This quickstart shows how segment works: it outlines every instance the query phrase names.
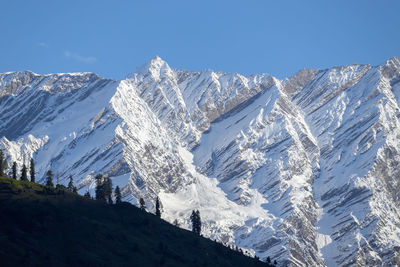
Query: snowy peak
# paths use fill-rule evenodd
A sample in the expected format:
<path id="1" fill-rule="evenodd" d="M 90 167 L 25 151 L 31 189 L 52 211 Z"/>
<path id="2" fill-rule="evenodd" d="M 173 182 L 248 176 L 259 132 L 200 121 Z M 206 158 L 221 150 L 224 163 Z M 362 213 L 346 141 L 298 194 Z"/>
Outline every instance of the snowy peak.
<path id="1" fill-rule="evenodd" d="M 398 57 L 397 56 L 393 56 L 395 57 L 388 59 L 385 63 L 385 65 L 389 65 L 391 64 L 399 66 L 400 65 L 400 61 Z"/>
<path id="2" fill-rule="evenodd" d="M 397 57 L 393 57 L 385 62 L 385 63 L 381 65 L 382 71 L 382 75 L 386 78 L 390 80 L 391 80 L 399 76 L 400 74 L 400 62 L 398 58 Z"/>
<path id="3" fill-rule="evenodd" d="M 139 67 L 132 73 L 127 76 L 128 79 L 131 78 L 135 77 L 135 74 L 145 76 L 145 77 L 150 76 L 156 81 L 160 81 L 161 79 L 165 77 L 169 77 L 173 76 L 173 72 L 167 63 L 159 57 L 157 56 L 155 57 L 145 64 Z"/>

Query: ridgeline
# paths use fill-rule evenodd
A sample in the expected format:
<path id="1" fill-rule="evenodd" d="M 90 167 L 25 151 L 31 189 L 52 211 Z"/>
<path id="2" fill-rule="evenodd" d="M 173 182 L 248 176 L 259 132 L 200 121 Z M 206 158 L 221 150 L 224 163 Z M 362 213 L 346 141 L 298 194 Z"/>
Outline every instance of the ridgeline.
<path id="1" fill-rule="evenodd" d="M 112 205 L 85 198 L 62 188 L 57 189 L 25 181 L 21 181 L 0 177 L 0 266 L 7 266 L 269 266 L 268 264 L 243 255 L 220 244 L 199 236 L 189 231 L 178 228 L 162 220 L 156 216 L 142 211 L 129 203 L 124 203 Z"/>

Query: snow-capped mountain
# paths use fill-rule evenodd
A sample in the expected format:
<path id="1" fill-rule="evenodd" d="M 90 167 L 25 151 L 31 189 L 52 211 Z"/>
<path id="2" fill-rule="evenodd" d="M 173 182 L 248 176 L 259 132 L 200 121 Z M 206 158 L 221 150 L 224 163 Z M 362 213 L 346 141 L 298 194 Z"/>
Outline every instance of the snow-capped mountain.
<path id="1" fill-rule="evenodd" d="M 210 71 L 198 72 L 171 69 L 167 63 L 157 57 L 119 81 L 102 78 L 92 73 L 79 73 L 40 75 L 27 71 L 0 74 L 0 148 L 6 153 L 9 166 L 14 160 L 20 166 L 33 157 L 36 163 L 37 177 L 43 181 L 47 170 L 52 169 L 60 183 L 66 184 L 71 174 L 81 194 L 94 189 L 94 177 L 101 172 L 122 188 L 124 199 L 135 204 L 138 197 L 144 197 L 149 211 L 153 211 L 155 197 L 159 195 L 163 208 L 163 218 L 169 221 L 179 220 L 182 227 L 189 228 L 189 217 L 192 209 L 199 209 L 203 223 L 202 234 L 230 245 L 234 244 L 264 259 L 269 256 L 281 265 L 302 266 L 394 266 L 400 262 L 400 63 L 395 57 L 378 66 L 353 65 L 325 70 L 302 70 L 290 78 L 280 80 L 266 74 L 247 76 Z"/>

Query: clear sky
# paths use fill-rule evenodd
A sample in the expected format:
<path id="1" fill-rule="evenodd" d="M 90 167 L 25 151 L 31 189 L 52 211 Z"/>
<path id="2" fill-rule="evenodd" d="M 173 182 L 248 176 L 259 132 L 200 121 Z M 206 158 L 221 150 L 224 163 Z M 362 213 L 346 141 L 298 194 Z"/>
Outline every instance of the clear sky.
<path id="1" fill-rule="evenodd" d="M 75 72 L 85 71 L 94 72 L 106 77 L 120 79 L 157 55 L 167 61 L 171 67 L 192 70 L 210 69 L 227 72 L 238 72 L 246 75 L 254 73 L 268 73 L 279 78 L 284 78 L 303 68 L 323 68 L 354 63 L 366 63 L 377 65 L 394 56 L 400 57 L 400 1 L 396 0 L 246 0 L 239 1 L 233 0 L 155 0 L 125 1 L 53 0 L 45 1 L 0 0 L 0 72 L 30 70 L 38 73 Z"/>

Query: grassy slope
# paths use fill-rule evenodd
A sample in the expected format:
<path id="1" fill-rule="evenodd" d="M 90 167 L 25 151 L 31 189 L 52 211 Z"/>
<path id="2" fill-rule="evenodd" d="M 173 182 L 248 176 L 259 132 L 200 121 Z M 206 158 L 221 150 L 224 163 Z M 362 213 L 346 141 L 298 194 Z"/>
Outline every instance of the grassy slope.
<path id="1" fill-rule="evenodd" d="M 17 181 L 9 178 L 0 178 L 0 266 L 7 266 L 113 266 L 267 266 L 267 264 L 242 255 L 210 240 L 197 236 L 191 232 L 177 228 L 151 214 L 145 213 L 127 203 L 112 206 L 87 199 L 72 193 L 48 188 L 34 183 Z"/>

